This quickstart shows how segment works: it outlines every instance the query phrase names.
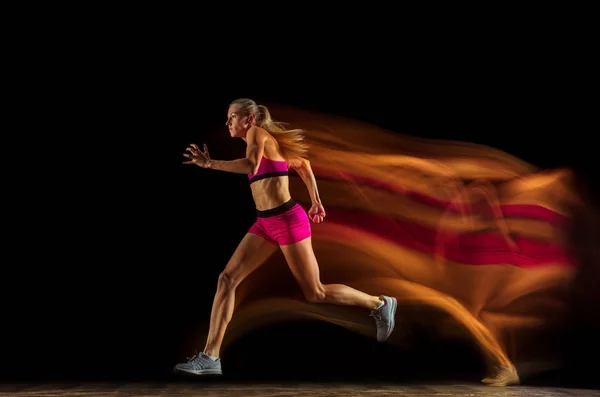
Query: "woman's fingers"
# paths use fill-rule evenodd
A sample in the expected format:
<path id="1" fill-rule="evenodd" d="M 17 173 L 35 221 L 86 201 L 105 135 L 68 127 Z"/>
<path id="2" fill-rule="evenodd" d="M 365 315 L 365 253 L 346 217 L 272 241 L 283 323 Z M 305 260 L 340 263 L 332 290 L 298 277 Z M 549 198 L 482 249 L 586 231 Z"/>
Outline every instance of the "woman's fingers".
<path id="1" fill-rule="evenodd" d="M 210 159 L 208 152 L 207 145 L 205 144 L 203 145 L 204 151 L 200 151 L 200 150 L 196 144 L 191 144 L 184 150 L 186 151 L 182 154 L 186 157 L 192 159 L 189 161 L 183 163 L 186 164 L 192 164 L 200 162 L 202 162 L 201 159 L 204 160 L 209 161 Z"/>

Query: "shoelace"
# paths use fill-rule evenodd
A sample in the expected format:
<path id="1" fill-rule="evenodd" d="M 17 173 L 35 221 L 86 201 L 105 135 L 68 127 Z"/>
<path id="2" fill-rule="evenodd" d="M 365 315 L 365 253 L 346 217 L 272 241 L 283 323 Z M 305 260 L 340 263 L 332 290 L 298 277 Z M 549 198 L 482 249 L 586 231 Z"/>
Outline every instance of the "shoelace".
<path id="1" fill-rule="evenodd" d="M 511 374 L 511 372 L 510 368 L 502 366 L 498 366 L 495 370 L 489 377 L 491 379 L 498 381 L 506 380 L 506 379 L 510 378 Z"/>
<path id="2" fill-rule="evenodd" d="M 371 311 L 370 316 L 375 318 L 376 322 L 379 323 L 383 321 L 383 316 L 380 310 L 376 310 L 372 312 Z"/>
<path id="3" fill-rule="evenodd" d="M 197 353 L 196 352 L 193 356 L 189 357 L 186 358 L 186 359 L 188 363 L 196 359 L 197 358 L 199 358 L 199 354 Z"/>

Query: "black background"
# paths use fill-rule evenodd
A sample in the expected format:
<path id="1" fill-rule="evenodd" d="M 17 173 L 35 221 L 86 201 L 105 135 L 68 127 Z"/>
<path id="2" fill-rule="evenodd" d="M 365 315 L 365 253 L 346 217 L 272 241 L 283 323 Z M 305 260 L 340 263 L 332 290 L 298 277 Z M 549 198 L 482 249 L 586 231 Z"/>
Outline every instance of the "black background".
<path id="1" fill-rule="evenodd" d="M 154 32 L 133 30 L 110 38 L 98 31 L 81 39 L 71 32 L 56 40 L 36 35 L 37 61 L 24 68 L 28 88 L 18 144 L 6 157 L 15 159 L 9 166 L 12 205 L 7 206 L 8 232 L 4 284 L 6 317 L 2 377 L 8 379 L 169 379 L 173 365 L 194 353 L 193 338 L 206 326 L 219 272 L 254 219 L 251 196 L 244 176 L 182 166 L 182 152 L 189 143 L 207 143 L 214 159 L 234 159 L 244 155 L 244 142 L 230 139 L 224 124 L 229 101 L 239 97 L 298 106 L 366 121 L 409 135 L 475 142 L 494 146 L 543 168 L 569 166 L 580 172 L 582 184 L 594 187 L 597 124 L 589 124 L 592 105 L 588 99 L 587 52 L 552 34 L 510 37 L 498 35 L 445 40 L 441 34 L 421 46 L 413 37 L 364 38 L 359 42 L 349 35 L 322 41 L 301 36 L 278 46 L 262 32 L 256 41 L 242 40 L 235 34 L 217 40 L 203 31 L 196 43 L 176 30 Z M 224 353 L 232 378 L 293 379 L 479 379 L 484 364 L 472 346 L 448 345 L 436 340 L 428 330 L 416 331 L 412 347 L 392 348 L 326 323 L 284 324 L 255 332 Z M 589 384 L 593 381 L 587 361 L 596 358 L 599 344 L 593 340 L 595 301 L 576 312 L 564 340 L 566 369 L 549 380 L 570 384 Z"/>

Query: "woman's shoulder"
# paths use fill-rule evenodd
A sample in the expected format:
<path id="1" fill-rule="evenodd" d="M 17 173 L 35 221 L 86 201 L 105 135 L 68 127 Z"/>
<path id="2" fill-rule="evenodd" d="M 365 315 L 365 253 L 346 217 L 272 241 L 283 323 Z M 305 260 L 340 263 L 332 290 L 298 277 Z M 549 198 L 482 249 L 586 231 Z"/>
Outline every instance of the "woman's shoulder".
<path id="1" fill-rule="evenodd" d="M 252 126 L 247 132 L 247 136 L 252 136 L 252 140 L 256 142 L 260 141 L 265 142 L 271 139 L 274 139 L 273 135 L 271 134 L 265 129 L 261 127 L 256 126 Z"/>
<path id="2" fill-rule="evenodd" d="M 264 140 L 264 152 L 266 157 L 272 160 L 276 160 L 281 161 L 285 159 L 284 153 L 283 152 L 276 137 L 267 131 L 263 129 L 261 130 L 265 131 L 260 133 Z"/>
<path id="3" fill-rule="evenodd" d="M 257 126 L 254 126 L 251 128 L 255 129 L 255 133 L 258 137 L 259 136 L 266 138 L 273 138 L 273 135 L 268 131 L 265 128 Z"/>

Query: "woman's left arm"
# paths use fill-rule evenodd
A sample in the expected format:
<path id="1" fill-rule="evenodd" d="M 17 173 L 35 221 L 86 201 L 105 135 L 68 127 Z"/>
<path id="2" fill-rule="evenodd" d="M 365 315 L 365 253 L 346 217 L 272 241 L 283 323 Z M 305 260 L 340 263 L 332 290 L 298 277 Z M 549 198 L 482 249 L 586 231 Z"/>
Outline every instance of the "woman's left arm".
<path id="1" fill-rule="evenodd" d="M 308 211 L 308 215 L 313 222 L 318 223 L 322 222 L 326 215 L 325 210 L 322 204 L 317 185 L 316 179 L 308 160 L 300 160 L 291 162 L 290 166 L 295 169 L 307 187 L 312 203 L 310 210 Z"/>

